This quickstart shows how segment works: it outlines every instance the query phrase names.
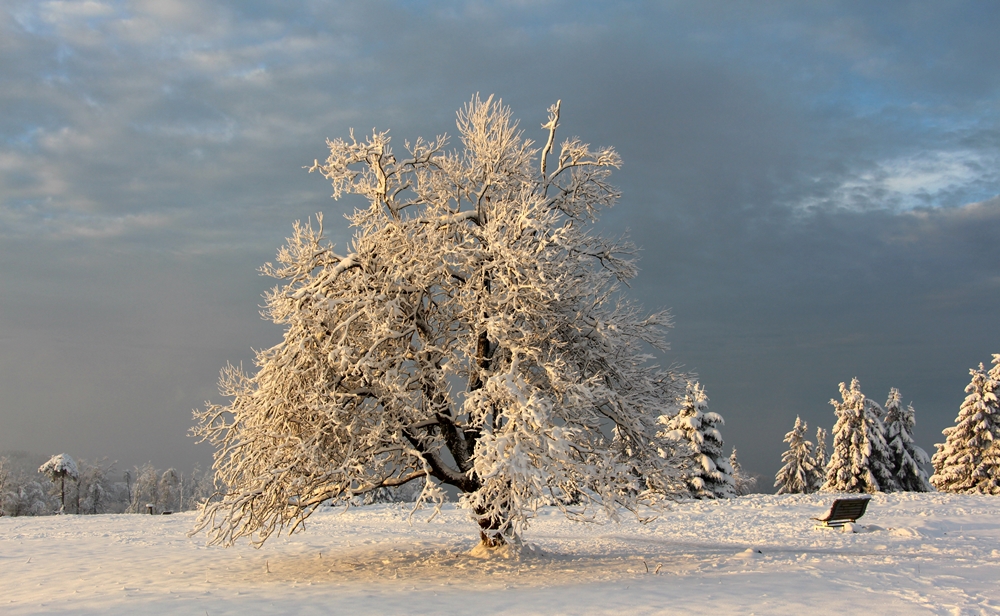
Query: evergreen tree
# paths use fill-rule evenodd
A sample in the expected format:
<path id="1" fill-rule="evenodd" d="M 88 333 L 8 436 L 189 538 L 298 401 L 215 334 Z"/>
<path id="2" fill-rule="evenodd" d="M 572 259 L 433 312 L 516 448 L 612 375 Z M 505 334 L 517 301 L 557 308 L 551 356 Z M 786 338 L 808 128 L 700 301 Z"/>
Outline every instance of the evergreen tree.
<path id="1" fill-rule="evenodd" d="M 813 477 L 816 469 L 816 465 L 813 451 L 813 444 L 805 438 L 807 424 L 797 416 L 793 429 L 785 435 L 784 442 L 788 444 L 789 448 L 782 456 L 784 466 L 778 471 L 774 485 L 778 489 L 777 494 L 807 493 L 814 490 L 814 482 Z"/>
<path id="2" fill-rule="evenodd" d="M 932 490 L 923 466 L 929 462 L 929 458 L 923 449 L 916 445 L 912 437 L 912 431 L 915 424 L 914 411 L 912 404 L 903 409 L 899 389 L 891 388 L 885 407 L 886 414 L 884 422 L 886 442 L 889 448 L 891 467 L 897 489 L 903 491 L 926 492 Z"/>
<path id="3" fill-rule="evenodd" d="M 834 428 L 833 452 L 827 466 L 826 481 L 821 488 L 826 491 L 853 492 L 868 492 L 891 491 L 895 485 L 889 464 L 889 453 L 884 436 L 884 429 L 881 421 L 882 409 L 877 403 L 865 397 L 861 391 L 859 382 L 855 377 L 849 388 L 842 382 L 839 386 L 843 401 L 830 400 L 838 419 Z"/>
<path id="4" fill-rule="evenodd" d="M 732 474 L 736 495 L 741 496 L 752 493 L 756 487 L 757 483 L 757 477 L 746 472 L 742 467 L 737 458 L 737 451 L 734 446 L 728 461 L 732 470 Z"/>
<path id="5" fill-rule="evenodd" d="M 816 433 L 816 440 L 813 452 L 815 462 L 813 471 L 810 476 L 810 491 L 814 492 L 820 489 L 825 481 L 826 468 L 828 460 L 826 446 L 827 432 L 823 427 L 818 427 Z"/>
<path id="6" fill-rule="evenodd" d="M 717 427 L 724 424 L 724 420 L 719 414 L 707 411 L 708 399 L 701 385 L 696 382 L 688 382 L 686 391 L 677 414 L 671 417 L 661 416 L 659 421 L 667 427 L 662 435 L 669 439 L 687 444 L 690 449 L 690 463 L 686 480 L 691 494 L 697 498 L 729 498 L 735 496 L 735 483 L 732 475 L 733 471 L 723 454 L 723 439 Z"/>
<path id="7" fill-rule="evenodd" d="M 1000 385 L 1000 354 L 993 354 L 993 368 L 987 373 L 982 365 L 969 371 L 973 379 L 965 389 L 968 395 L 961 406 L 954 426 L 946 428 L 943 433 L 946 437 L 945 443 L 937 445 L 937 450 L 932 459 L 934 470 L 929 482 L 940 491 L 968 493 L 1000 494 L 1000 406 L 997 395 Z"/>

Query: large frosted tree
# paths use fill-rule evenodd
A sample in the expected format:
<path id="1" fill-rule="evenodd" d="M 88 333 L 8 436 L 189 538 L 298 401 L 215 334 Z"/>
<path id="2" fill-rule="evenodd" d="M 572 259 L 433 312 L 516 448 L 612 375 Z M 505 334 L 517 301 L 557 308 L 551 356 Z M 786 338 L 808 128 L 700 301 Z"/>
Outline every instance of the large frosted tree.
<path id="1" fill-rule="evenodd" d="M 826 468 L 826 481 L 822 487 L 823 491 L 854 492 L 892 491 L 895 486 L 889 463 L 889 452 L 884 436 L 884 429 L 880 418 L 883 414 L 881 407 L 875 402 L 865 397 L 861 391 L 859 382 L 855 377 L 848 388 L 843 382 L 839 385 L 842 401 L 831 400 L 838 418 L 833 430 L 833 450 Z"/>
<path id="2" fill-rule="evenodd" d="M 932 460 L 934 472 L 929 481 L 939 491 L 970 493 L 1000 494 L 1000 404 L 997 397 L 1000 392 L 1000 354 L 993 354 L 993 368 L 987 373 L 982 364 L 970 371 L 972 378 L 965 391 L 968 395 L 961 406 L 954 425 L 943 430 L 946 441 L 938 445 Z"/>
<path id="3" fill-rule="evenodd" d="M 891 388 L 886 404 L 884 424 L 885 438 L 889 451 L 889 459 L 896 489 L 904 491 L 926 492 L 932 490 L 924 467 L 930 460 L 925 451 L 914 443 L 912 433 L 915 423 L 915 412 L 912 405 L 902 406 L 902 398 L 897 388 Z"/>
<path id="4" fill-rule="evenodd" d="M 725 423 L 719 414 L 707 410 L 708 399 L 700 383 L 690 381 L 676 415 L 663 415 L 659 421 L 664 425 L 663 436 L 687 447 L 689 460 L 685 467 L 686 480 L 692 495 L 698 498 L 730 498 L 736 495 L 733 471 L 724 453 L 724 444 L 719 428 Z"/>
<path id="5" fill-rule="evenodd" d="M 800 493 L 808 493 L 815 490 L 815 484 L 814 475 L 816 471 L 816 462 L 813 450 L 813 443 L 805 439 L 807 424 L 797 416 L 793 429 L 785 435 L 784 442 L 788 444 L 788 448 L 782 456 L 783 465 L 776 475 L 774 487 L 778 488 L 777 494 Z"/>
<path id="6" fill-rule="evenodd" d="M 198 528 L 208 528 L 213 542 L 228 544 L 246 535 L 259 544 L 276 530 L 294 531 L 322 503 L 349 503 L 354 496 L 427 478 L 419 502 L 441 501 L 443 485 L 454 486 L 479 527 L 484 547 L 515 542 L 538 504 L 560 502 L 568 513 L 586 518 L 602 510 L 614 519 L 620 508 L 655 503 L 681 489 L 671 442 L 657 435 L 657 419 L 681 394 L 684 380 L 654 364 L 649 349 L 664 350 L 668 313 L 646 313 L 624 298 L 620 285 L 637 275 L 632 245 L 595 236 L 590 223 L 619 197 L 607 178 L 621 160 L 615 151 L 568 139 L 554 153 L 561 106 L 550 107 L 541 149 L 523 136 L 507 107 L 477 96 L 457 114 L 461 148 L 449 151 L 447 137 L 409 142 L 398 158 L 387 132 L 328 141 L 329 157 L 311 167 L 332 182 L 334 199 L 353 192 L 368 202 L 348 217 L 355 237 L 341 253 L 324 238 L 323 221 L 295 225 L 292 237 L 262 272 L 281 281 L 266 297 L 266 316 L 285 327 L 283 342 L 258 353 L 253 374 L 229 365 L 221 374 L 221 391 L 230 401 L 197 412 L 194 433 L 216 446 L 214 466 L 223 497 L 202 509 Z"/>

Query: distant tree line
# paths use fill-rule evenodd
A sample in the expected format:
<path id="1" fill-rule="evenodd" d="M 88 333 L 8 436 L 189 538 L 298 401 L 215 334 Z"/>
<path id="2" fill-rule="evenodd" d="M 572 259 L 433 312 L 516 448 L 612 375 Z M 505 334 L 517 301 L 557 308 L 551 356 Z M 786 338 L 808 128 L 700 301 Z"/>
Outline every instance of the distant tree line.
<path id="1" fill-rule="evenodd" d="M 196 466 L 188 475 L 173 469 L 159 470 L 150 463 L 122 471 L 112 462 L 76 460 L 64 453 L 53 456 L 33 473 L 27 463 L 31 457 L 22 453 L 0 457 L 0 515 L 13 516 L 65 514 L 148 513 L 178 512 L 196 509 L 200 503 L 212 497 L 214 490 L 211 470 L 202 471 Z"/>
<path id="2" fill-rule="evenodd" d="M 815 445 L 806 439 L 807 425 L 797 417 L 794 427 L 784 438 L 789 447 L 782 457 L 783 466 L 776 475 L 775 485 L 779 493 L 807 493 L 819 490 L 842 492 L 940 491 L 966 493 L 1000 494 L 1000 354 L 993 354 L 993 368 L 987 371 L 982 364 L 970 370 L 972 380 L 965 390 L 968 395 L 960 408 L 955 425 L 944 430 L 945 443 L 939 443 L 932 459 L 914 443 L 912 435 L 915 419 L 912 405 L 903 406 L 900 392 L 893 387 L 884 407 L 864 395 L 856 378 L 848 385 L 840 384 L 841 400 L 831 400 L 837 419 L 833 432 L 833 453 L 826 459 L 825 431 L 819 428 Z M 925 467 L 930 462 L 933 467 L 933 475 L 928 477 Z"/>

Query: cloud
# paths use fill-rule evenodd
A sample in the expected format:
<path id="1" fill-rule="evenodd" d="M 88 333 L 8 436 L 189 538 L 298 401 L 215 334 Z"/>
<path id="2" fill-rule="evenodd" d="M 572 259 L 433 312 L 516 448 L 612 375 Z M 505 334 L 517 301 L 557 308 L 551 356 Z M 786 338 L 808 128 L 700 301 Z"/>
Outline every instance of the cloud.
<path id="1" fill-rule="evenodd" d="M 127 214 L 122 216 L 88 215 L 61 212 L 57 213 L 45 212 L 31 206 L 17 210 L 0 208 L 0 237 L 23 237 L 28 234 L 42 241 L 69 241 L 77 239 L 104 241 L 124 237 L 130 237 L 155 231 L 168 229 L 175 226 L 176 218 L 169 215 L 158 213 Z"/>
<path id="2" fill-rule="evenodd" d="M 905 211 L 923 207 L 958 206 L 968 198 L 981 195 L 983 191 L 995 190 L 1000 183 L 1000 157 L 997 152 L 970 150 L 919 152 L 903 157 L 872 163 L 862 170 L 840 180 L 839 184 L 822 194 L 805 198 L 793 207 L 806 212 L 822 209 L 842 209 L 850 211 L 861 211 L 871 209 L 885 209 L 893 211 Z"/>
<path id="3" fill-rule="evenodd" d="M 329 186 L 301 168 L 324 155 L 324 139 L 375 127 L 391 129 L 395 142 L 454 131 L 454 113 L 475 91 L 504 98 L 531 138 L 541 139 L 547 105 L 563 99 L 563 135 L 618 148 L 626 164 L 612 179 L 623 192 L 622 204 L 603 218 L 598 230 L 614 235 L 627 229 L 645 250 L 633 292 L 649 306 L 675 308 L 674 359 L 698 370 L 750 468 L 766 468 L 790 418 L 825 419 L 837 382 L 856 376 L 878 388 L 902 387 L 939 433 L 956 379 L 942 376 L 954 365 L 960 382 L 973 358 L 984 354 L 997 308 L 999 129 L 1000 46 L 991 12 L 979 3 L 909 3 L 901 8 L 849 3 L 798 4 L 506 2 L 149 2 L 11 2 L 0 13 L 0 260 L 0 337 L 18 342 L 6 352 L 9 367 L 30 355 L 36 362 L 5 383 L 0 418 L 15 417 L 26 447 L 47 447 L 47 436 L 30 434 L 34 412 L 56 426 L 62 404 L 98 423 L 179 412 L 178 426 L 213 391 L 216 369 L 274 333 L 257 319 L 261 282 L 254 271 L 282 242 L 293 222 L 322 210 L 338 243 L 350 236 L 337 215 L 360 204 L 331 201 Z M 149 371 L 192 393 L 178 402 L 149 402 L 153 379 L 134 367 L 147 350 Z M 62 393 L 43 405 L 32 404 L 33 392 L 50 387 L 38 374 L 71 381 L 87 394 Z M 100 345 L 101 372 L 86 360 L 89 345 Z"/>

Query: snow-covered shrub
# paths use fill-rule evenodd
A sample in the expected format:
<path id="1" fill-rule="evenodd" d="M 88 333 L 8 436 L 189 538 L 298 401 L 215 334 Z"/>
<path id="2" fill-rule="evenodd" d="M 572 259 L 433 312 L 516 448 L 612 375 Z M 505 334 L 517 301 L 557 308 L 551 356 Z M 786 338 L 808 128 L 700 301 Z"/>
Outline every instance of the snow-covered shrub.
<path id="1" fill-rule="evenodd" d="M 862 394 L 858 380 L 854 378 L 849 388 L 842 382 L 839 386 L 843 401 L 831 400 L 837 416 L 833 437 L 833 451 L 826 469 L 826 481 L 822 487 L 823 491 L 852 492 L 867 492 L 892 491 L 895 486 L 889 462 L 889 452 L 884 436 L 884 429 L 880 418 L 883 414 L 882 407 Z"/>
<path id="2" fill-rule="evenodd" d="M 1000 392 L 1000 354 L 993 354 L 993 366 L 987 374 L 983 364 L 969 371 L 973 378 L 964 391 L 968 394 L 961 406 L 954 425 L 945 429 L 943 433 L 946 437 L 945 443 L 937 444 L 937 449 L 932 459 L 934 473 L 930 478 L 930 483 L 940 491 L 968 493 L 1000 494 L 1000 404 L 997 397 Z"/>
<path id="3" fill-rule="evenodd" d="M 886 414 L 884 419 L 885 437 L 888 446 L 892 472 L 897 490 L 904 491 L 926 492 L 932 490 L 924 466 L 931 461 L 925 451 L 914 443 L 912 432 L 915 422 L 915 412 L 911 404 L 903 408 L 900 394 L 897 388 L 891 388 L 885 407 Z"/>
<path id="4" fill-rule="evenodd" d="M 515 539 L 538 505 L 571 494 L 581 506 L 566 511 L 586 515 L 600 509 L 615 519 L 620 508 L 664 500 L 675 482 L 671 445 L 656 436 L 656 416 L 675 402 L 681 386 L 675 374 L 650 363 L 649 349 L 665 349 L 663 336 L 671 320 L 666 312 L 647 314 L 623 298 L 620 285 L 637 274 L 632 245 L 595 236 L 590 227 L 599 211 L 613 205 L 619 195 L 607 180 L 621 160 L 612 148 L 595 149 L 573 138 L 553 154 L 560 104 L 551 106 L 544 148 L 533 147 L 501 103 L 476 97 L 457 115 L 462 150 L 446 151 L 447 137 L 405 143 L 406 153 L 397 159 L 387 132 L 374 132 L 368 138 L 328 141 L 329 157 L 311 167 L 332 182 L 334 198 L 354 192 L 369 202 L 349 217 L 355 236 L 343 254 L 324 239 L 322 215 L 313 223 L 295 224 L 292 238 L 261 271 L 283 282 L 266 296 L 268 317 L 285 327 L 284 341 L 258 353 L 253 375 L 231 365 L 223 370 L 219 388 L 230 402 L 196 412 L 195 434 L 217 447 L 214 468 L 224 496 L 203 509 L 197 529 L 209 529 L 213 542 L 228 544 L 246 535 L 261 543 L 276 530 L 294 531 L 322 503 L 350 503 L 354 496 L 427 478 L 417 504 L 442 499 L 442 484 L 454 486 L 480 527 L 483 544 L 494 546 Z M 632 456 L 623 461 L 612 441 L 621 438 Z"/>
<path id="5" fill-rule="evenodd" d="M 723 438 L 718 428 L 725 423 L 719 414 L 707 410 L 708 399 L 701 385 L 696 382 L 689 382 L 684 397 L 676 414 L 660 416 L 659 421 L 664 427 L 661 436 L 687 445 L 690 450 L 691 462 L 686 478 L 691 494 L 697 498 L 729 498 L 737 495 L 730 465 L 724 454 Z"/>
<path id="6" fill-rule="evenodd" d="M 774 485 L 778 489 L 777 494 L 808 493 L 814 491 L 814 476 L 816 472 L 816 463 L 813 450 L 813 443 L 805 439 L 807 424 L 797 416 L 793 429 L 785 435 L 784 442 L 788 444 L 788 450 L 781 456 L 784 464 L 777 474 Z"/>

